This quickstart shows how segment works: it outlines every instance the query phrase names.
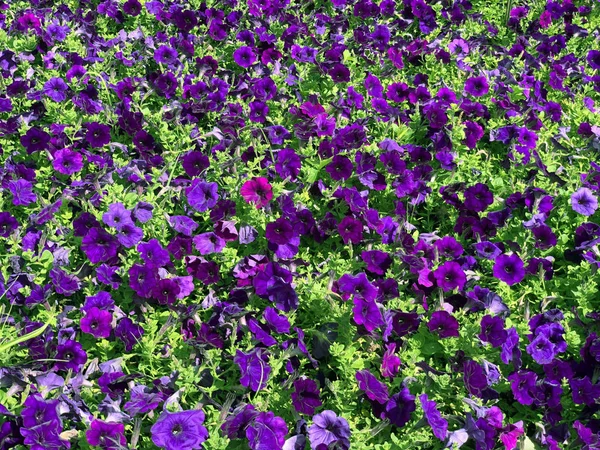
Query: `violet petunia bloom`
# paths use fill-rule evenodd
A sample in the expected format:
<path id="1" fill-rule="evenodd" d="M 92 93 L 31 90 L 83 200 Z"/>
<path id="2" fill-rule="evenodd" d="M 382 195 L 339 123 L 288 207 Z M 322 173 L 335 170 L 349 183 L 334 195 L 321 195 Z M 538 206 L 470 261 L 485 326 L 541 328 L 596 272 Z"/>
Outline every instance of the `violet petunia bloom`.
<path id="1" fill-rule="evenodd" d="M 437 311 L 432 314 L 431 318 L 427 324 L 430 331 L 436 333 L 442 339 L 450 337 L 459 337 L 459 324 L 457 320 L 451 315 L 446 311 L 441 311 Z"/>
<path id="2" fill-rule="evenodd" d="M 244 386 L 247 387 L 256 392 L 265 388 L 269 379 L 271 368 L 268 363 L 268 358 L 269 354 L 264 349 L 256 348 L 247 353 L 237 350 L 236 355 L 234 358 L 234 363 L 238 365 L 241 373 L 240 383 Z"/>
<path id="3" fill-rule="evenodd" d="M 465 92 L 475 97 L 480 97 L 486 95 L 489 91 L 489 84 L 484 76 L 480 76 L 478 77 L 472 77 L 467 79 L 465 83 Z"/>
<path id="4" fill-rule="evenodd" d="M 208 430 L 203 425 L 205 416 L 202 410 L 189 410 L 173 413 L 164 411 L 151 429 L 152 441 L 156 446 L 169 450 L 183 450 L 202 449 L 202 443 L 209 437 Z"/>
<path id="5" fill-rule="evenodd" d="M 60 420 L 58 412 L 59 400 L 45 400 L 38 394 L 30 394 L 24 402 L 24 407 L 21 413 L 21 416 L 23 420 L 23 427 L 30 428 L 47 423 L 53 422 L 60 423 Z"/>
<path id="6" fill-rule="evenodd" d="M 354 305 L 353 312 L 354 321 L 359 325 L 363 325 L 368 332 L 373 331 L 383 325 L 384 323 L 383 317 L 380 309 L 375 300 L 366 300 L 356 295 L 353 301 Z"/>
<path id="7" fill-rule="evenodd" d="M 363 391 L 370 400 L 375 401 L 381 404 L 385 404 L 389 398 L 388 386 L 376 379 L 376 377 L 367 369 L 358 371 L 355 375 L 360 390 Z"/>
<path id="8" fill-rule="evenodd" d="M 488 186 L 482 183 L 478 183 L 466 189 L 464 194 L 465 196 L 465 200 L 464 204 L 467 209 L 471 211 L 478 212 L 483 212 L 489 206 L 493 203 L 493 194 L 490 190 Z"/>
<path id="9" fill-rule="evenodd" d="M 136 343 L 140 341 L 144 333 L 143 327 L 138 324 L 134 323 L 130 318 L 126 317 L 119 321 L 114 331 L 115 336 L 123 342 L 126 352 L 130 352 L 133 348 Z"/>
<path id="10" fill-rule="evenodd" d="M 124 225 L 129 224 L 133 225 L 132 215 L 130 210 L 126 209 L 122 203 L 114 203 L 109 205 L 108 211 L 103 214 L 102 220 L 105 224 L 118 230 L 121 230 Z"/>
<path id="11" fill-rule="evenodd" d="M 438 409 L 435 401 L 429 400 L 427 394 L 421 394 L 419 397 L 423 410 L 424 416 L 432 429 L 434 436 L 443 441 L 446 439 L 448 432 L 448 421 L 442 417 Z"/>
<path id="12" fill-rule="evenodd" d="M 245 182 L 240 191 L 240 193 L 247 203 L 254 203 L 257 209 L 264 208 L 273 197 L 272 187 L 266 178 L 262 177 L 257 177 Z"/>
<path id="13" fill-rule="evenodd" d="M 343 241 L 345 245 L 350 242 L 354 244 L 358 244 L 362 241 L 363 237 L 363 225 L 360 221 L 349 216 L 347 216 L 338 224 L 338 230 Z"/>
<path id="14" fill-rule="evenodd" d="M 186 196 L 189 204 L 198 212 L 204 212 L 214 207 L 217 203 L 219 197 L 218 194 L 218 187 L 217 183 L 211 182 L 206 182 L 196 178 L 192 182 L 191 186 L 186 189 Z"/>
<path id="15" fill-rule="evenodd" d="M 205 255 L 215 253 L 220 253 L 224 249 L 226 245 L 226 241 L 213 232 L 208 232 L 195 236 L 193 239 L 194 244 L 200 255 Z"/>
<path id="16" fill-rule="evenodd" d="M 15 231 L 19 226 L 18 221 L 8 212 L 0 212 L 0 236 L 3 237 L 8 238 L 14 230 Z"/>
<path id="17" fill-rule="evenodd" d="M 587 188 L 579 188 L 571 197 L 571 203 L 572 209 L 576 212 L 585 216 L 589 216 L 593 215 L 598 208 L 598 200 L 591 190 Z"/>
<path id="18" fill-rule="evenodd" d="M 453 261 L 446 261 L 433 272 L 438 286 L 445 292 L 457 289 L 462 290 L 466 282 L 466 276 L 463 270 L 459 264 Z"/>
<path id="19" fill-rule="evenodd" d="M 504 327 L 504 321 L 501 317 L 495 316 L 485 315 L 482 319 L 480 324 L 481 330 L 480 334 L 478 336 L 482 341 L 490 343 L 494 348 L 502 346 L 507 338 L 507 332 Z"/>
<path id="20" fill-rule="evenodd" d="M 67 97 L 67 93 L 69 92 L 69 88 L 62 78 L 57 77 L 49 79 L 44 85 L 42 93 L 54 101 L 59 103 L 64 101 Z"/>
<path id="21" fill-rule="evenodd" d="M 392 395 L 385 406 L 385 411 L 381 414 L 381 418 L 388 418 L 392 424 L 399 428 L 403 427 L 411 420 L 412 414 L 416 409 L 415 396 L 410 393 L 408 387 L 404 386 L 399 393 Z"/>
<path id="22" fill-rule="evenodd" d="M 536 388 L 537 377 L 536 373 L 529 371 L 518 371 L 520 372 L 515 372 L 506 378 L 511 382 L 511 387 L 515 400 L 524 405 L 531 405 L 534 401 L 533 395 Z"/>
<path id="23" fill-rule="evenodd" d="M 61 370 L 72 370 L 76 373 L 80 371 L 83 366 L 87 361 L 87 354 L 79 342 L 72 340 L 68 340 L 58 346 L 55 359 L 58 361 L 55 364 L 56 369 Z"/>
<path id="24" fill-rule="evenodd" d="M 587 61 L 591 68 L 596 70 L 600 70 L 600 51 L 598 50 L 590 50 L 587 55 Z"/>
<path id="25" fill-rule="evenodd" d="M 235 409 L 225 420 L 221 427 L 223 434 L 230 439 L 239 439 L 245 436 L 244 430 L 254 421 L 259 412 L 255 410 L 254 406 L 249 404 L 242 404 Z"/>
<path id="26" fill-rule="evenodd" d="M 115 257 L 118 251 L 119 244 L 116 238 L 101 228 L 93 227 L 82 240 L 81 248 L 91 263 L 96 264 L 101 262 L 105 262 Z"/>
<path id="27" fill-rule="evenodd" d="M 18 206 L 26 206 L 37 201 L 37 195 L 33 191 L 33 184 L 25 179 L 18 179 L 16 180 L 12 180 L 8 182 L 8 189 L 11 193 L 13 197 L 12 201 L 13 205 Z"/>
<path id="28" fill-rule="evenodd" d="M 54 155 L 54 159 L 52 163 L 54 169 L 58 172 L 64 175 L 72 175 L 82 170 L 83 166 L 83 156 L 79 153 L 75 152 L 68 148 L 64 148 L 57 151 Z"/>
<path id="29" fill-rule="evenodd" d="M 126 446 L 126 439 L 124 435 L 124 426 L 122 423 L 106 422 L 100 420 L 94 419 L 90 425 L 90 429 L 86 431 L 86 438 L 89 445 L 102 447 L 105 450 L 118 450 Z"/>
<path id="30" fill-rule="evenodd" d="M 381 367 L 381 372 L 383 377 L 387 377 L 391 378 L 395 377 L 398 373 L 401 362 L 400 358 L 394 353 L 396 349 L 396 343 L 391 343 L 386 345 L 386 350 L 383 356 Z"/>
<path id="31" fill-rule="evenodd" d="M 293 407 L 300 413 L 309 415 L 313 415 L 316 409 L 322 405 L 319 389 L 315 381 L 308 378 L 300 378 L 294 382 L 294 392 L 291 393 Z"/>
<path id="32" fill-rule="evenodd" d="M 236 64 L 243 68 L 248 68 L 257 61 L 257 57 L 252 48 L 247 46 L 242 46 L 235 50 L 233 54 L 233 59 Z"/>
<path id="33" fill-rule="evenodd" d="M 98 148 L 102 147 L 107 144 L 111 142 L 110 126 L 95 122 L 86 124 L 87 130 L 85 138 L 91 147 Z"/>
<path id="34" fill-rule="evenodd" d="M 520 282 L 524 279 L 525 273 L 524 264 L 520 257 L 514 253 L 510 255 L 502 254 L 496 258 L 493 268 L 493 276 L 511 286 Z"/>
<path id="35" fill-rule="evenodd" d="M 350 447 L 350 428 L 348 422 L 342 417 L 338 417 L 334 411 L 326 410 L 321 413 L 314 416 L 313 423 L 308 429 L 308 436 L 312 450 L 317 450 L 322 445 L 328 448 L 332 443 L 336 443 L 337 448 L 341 450 L 348 450 Z"/>
<path id="36" fill-rule="evenodd" d="M 111 313 L 93 306 L 81 320 L 80 325 L 83 332 L 91 334 L 97 338 L 107 338 L 110 336 L 112 329 L 112 320 L 113 318 Z"/>
<path id="37" fill-rule="evenodd" d="M 157 239 L 151 239 L 147 242 L 143 242 L 137 245 L 137 249 L 141 257 L 145 262 L 148 265 L 156 267 L 162 267 L 167 265 L 170 263 L 170 259 L 169 252 L 165 250 Z"/>
<path id="38" fill-rule="evenodd" d="M 289 431 L 283 418 L 274 415 L 274 413 L 269 411 L 260 413 L 256 416 L 251 424 L 246 429 L 246 436 L 251 450 L 259 450 L 268 449 L 277 450 L 282 449 L 285 442 L 285 437 Z"/>

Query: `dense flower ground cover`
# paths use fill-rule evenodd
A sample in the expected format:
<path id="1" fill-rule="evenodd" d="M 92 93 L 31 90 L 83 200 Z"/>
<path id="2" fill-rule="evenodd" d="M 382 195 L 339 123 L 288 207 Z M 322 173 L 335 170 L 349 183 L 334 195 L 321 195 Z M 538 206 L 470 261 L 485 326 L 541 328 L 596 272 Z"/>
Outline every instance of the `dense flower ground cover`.
<path id="1" fill-rule="evenodd" d="M 600 276 L 600 211 L 600 3 L 590 0 L 488 2 L 480 0 L 232 0 L 184 1 L 10 0 L 0 7 L 0 448 L 73 449 L 386 449 L 600 448 Z"/>

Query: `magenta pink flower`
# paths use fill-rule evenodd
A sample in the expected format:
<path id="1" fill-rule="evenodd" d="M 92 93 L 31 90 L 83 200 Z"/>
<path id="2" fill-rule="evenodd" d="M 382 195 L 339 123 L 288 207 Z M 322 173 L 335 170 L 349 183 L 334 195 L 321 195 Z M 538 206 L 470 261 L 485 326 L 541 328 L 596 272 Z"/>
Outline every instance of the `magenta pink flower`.
<path id="1" fill-rule="evenodd" d="M 240 191 L 240 193 L 246 202 L 255 204 L 258 210 L 259 209 L 266 206 L 273 197 L 272 187 L 266 178 L 262 177 L 256 177 L 245 182 Z"/>

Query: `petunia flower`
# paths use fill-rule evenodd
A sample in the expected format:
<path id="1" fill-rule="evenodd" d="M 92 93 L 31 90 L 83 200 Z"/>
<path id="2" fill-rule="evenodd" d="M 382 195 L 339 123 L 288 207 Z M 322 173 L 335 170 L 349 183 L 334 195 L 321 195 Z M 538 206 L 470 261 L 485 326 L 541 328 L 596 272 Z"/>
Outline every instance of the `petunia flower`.
<path id="1" fill-rule="evenodd" d="M 446 439 L 448 432 L 448 421 L 442 417 L 438 409 L 435 401 L 430 401 L 426 393 L 419 396 L 425 418 L 431 427 L 435 437 L 443 441 Z"/>
<path id="2" fill-rule="evenodd" d="M 300 378 L 294 382 L 294 390 L 291 395 L 294 408 L 300 413 L 309 415 L 313 415 L 316 409 L 322 405 L 319 389 L 315 381 L 308 378 Z"/>
<path id="3" fill-rule="evenodd" d="M 89 310 L 81 320 L 80 325 L 82 331 L 91 334 L 97 338 L 107 338 L 110 336 L 112 329 L 112 321 L 113 317 L 111 313 L 105 310 L 102 310 L 94 306 Z"/>
<path id="4" fill-rule="evenodd" d="M 56 102 L 62 102 L 66 99 L 69 88 L 62 78 L 56 77 L 50 79 L 44 84 L 42 92 L 51 99 Z"/>
<path id="5" fill-rule="evenodd" d="M 68 148 L 64 148 L 57 151 L 54 155 L 54 159 L 52 163 L 54 169 L 58 172 L 64 175 L 72 175 L 82 170 L 83 166 L 83 157 L 79 152 L 75 152 Z"/>
<path id="6" fill-rule="evenodd" d="M 427 324 L 430 331 L 436 333 L 440 338 L 457 337 L 459 336 L 458 327 L 459 329 L 459 324 L 457 320 L 451 315 L 446 311 L 437 311 L 432 314 L 431 318 Z"/>
<path id="7" fill-rule="evenodd" d="M 350 447 L 350 428 L 348 422 L 342 417 L 338 417 L 332 410 L 326 410 L 321 413 L 313 416 L 313 423 L 308 429 L 308 436 L 310 444 L 312 450 L 317 450 L 321 445 L 328 446 L 335 442 L 339 449 L 348 450 Z"/>
<path id="8" fill-rule="evenodd" d="M 571 197 L 571 203 L 572 209 L 576 212 L 585 216 L 589 216 L 593 215 L 598 208 L 598 200 L 591 190 L 587 188 L 583 187 L 573 193 Z"/>
<path id="9" fill-rule="evenodd" d="M 150 430 L 153 443 L 157 446 L 169 450 L 184 450 L 201 449 L 204 441 L 209 437 L 208 431 L 204 425 L 205 416 L 202 410 L 189 410 L 173 413 L 164 411 Z"/>
<path id="10" fill-rule="evenodd" d="M 502 254 L 496 258 L 493 268 L 493 276 L 511 286 L 518 283 L 524 279 L 525 273 L 524 264 L 520 257 L 514 253 L 510 255 Z"/>

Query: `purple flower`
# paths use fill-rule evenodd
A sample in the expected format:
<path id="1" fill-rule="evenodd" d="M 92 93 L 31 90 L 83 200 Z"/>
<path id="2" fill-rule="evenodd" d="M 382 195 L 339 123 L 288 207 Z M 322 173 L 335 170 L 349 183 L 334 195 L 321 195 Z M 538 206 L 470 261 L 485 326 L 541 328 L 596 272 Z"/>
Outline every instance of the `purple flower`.
<path id="1" fill-rule="evenodd" d="M 15 218 L 8 212 L 0 212 L 0 236 L 8 238 L 12 232 L 18 228 L 19 224 Z"/>
<path id="2" fill-rule="evenodd" d="M 60 422 L 58 412 L 59 400 L 45 400 L 38 394 L 34 394 L 28 396 L 24 403 L 24 408 L 21 413 L 24 427 L 29 428 L 46 423 L 55 422 L 57 426 Z"/>
<path id="3" fill-rule="evenodd" d="M 79 279 L 74 275 L 68 274 L 59 268 L 54 268 L 49 272 L 49 276 L 55 289 L 56 293 L 69 297 L 79 290 L 81 288 Z"/>
<path id="4" fill-rule="evenodd" d="M 522 405 L 531 405 L 533 402 L 533 393 L 536 388 L 537 376 L 534 372 L 528 371 L 521 371 L 510 374 L 507 378 L 511 383 L 511 388 L 515 399 Z"/>
<path id="5" fill-rule="evenodd" d="M 208 430 L 203 425 L 205 416 L 202 410 L 188 410 L 174 413 L 164 411 L 156 422 L 151 428 L 152 441 L 156 446 L 169 450 L 184 450 L 201 449 L 204 441 L 209 437 Z"/>
<path id="6" fill-rule="evenodd" d="M 16 180 L 12 180 L 8 182 L 8 188 L 11 193 L 13 197 L 12 201 L 13 205 L 18 206 L 26 206 L 37 201 L 37 197 L 33 190 L 33 184 L 25 179 L 18 179 Z"/>
<path id="7" fill-rule="evenodd" d="M 388 401 L 389 397 L 388 389 L 386 385 L 378 380 L 370 371 L 365 369 L 366 370 L 361 370 L 356 373 L 355 377 L 358 382 L 359 389 L 361 389 L 367 396 L 370 400 L 375 401 L 381 404 L 385 404 Z"/>
<path id="8" fill-rule="evenodd" d="M 256 348 L 247 353 L 237 350 L 233 362 L 239 366 L 241 373 L 240 383 L 256 392 L 266 387 L 271 369 L 268 363 L 268 354 L 264 349 Z"/>
<path id="9" fill-rule="evenodd" d="M 104 213 L 102 217 L 102 221 L 107 225 L 115 228 L 119 231 L 125 224 L 133 224 L 132 218 L 130 210 L 126 209 L 122 203 L 114 203 L 109 205 L 108 211 Z"/>
<path id="10" fill-rule="evenodd" d="M 313 415 L 316 408 L 320 407 L 322 403 L 319 397 L 319 389 L 315 381 L 307 378 L 300 378 L 294 382 L 294 391 L 291 395 L 294 408 L 300 413 L 309 415 Z"/>
<path id="11" fill-rule="evenodd" d="M 585 216 L 589 216 L 593 215 L 598 208 L 598 201 L 596 197 L 590 189 L 586 188 L 579 188 L 571 197 L 571 203 L 572 209 L 576 212 Z"/>
<path id="12" fill-rule="evenodd" d="M 252 48 L 248 46 L 242 46 L 235 50 L 233 54 L 233 59 L 235 63 L 244 68 L 248 68 L 257 61 L 257 57 Z"/>
<path id="13" fill-rule="evenodd" d="M 76 173 L 80 171 L 83 167 L 83 158 L 81 154 L 75 152 L 68 148 L 63 149 L 59 150 L 54 154 L 54 159 L 52 163 L 54 169 L 58 172 L 65 175 L 71 175 Z"/>
<path id="14" fill-rule="evenodd" d="M 592 69 L 600 70 L 600 51 L 596 50 L 590 50 L 587 55 L 587 59 L 586 57 L 588 63 Z"/>
<path id="15" fill-rule="evenodd" d="M 394 353 L 396 349 L 396 343 L 391 343 L 386 345 L 386 350 L 383 356 L 381 367 L 381 372 L 383 377 L 387 377 L 391 378 L 395 377 L 398 373 L 401 362 L 400 358 Z"/>
<path id="16" fill-rule="evenodd" d="M 86 124 L 87 131 L 85 137 L 90 146 L 95 148 L 99 148 L 111 142 L 110 126 L 94 122 Z"/>
<path id="17" fill-rule="evenodd" d="M 366 300 L 356 295 L 354 299 L 353 317 L 356 323 L 364 326 L 366 330 L 370 332 L 383 325 L 384 323 L 382 314 L 375 300 Z"/>
<path id="18" fill-rule="evenodd" d="M 156 266 L 134 264 L 129 270 L 129 285 L 141 298 L 150 298 L 154 292 L 158 282 L 158 275 Z"/>
<path id="19" fill-rule="evenodd" d="M 477 77 L 473 77 L 466 79 L 464 91 L 470 94 L 475 97 L 479 97 L 483 96 L 488 93 L 489 89 L 489 84 L 484 76 Z"/>
<path id="20" fill-rule="evenodd" d="M 554 358 L 556 353 L 554 344 L 549 340 L 545 333 L 539 333 L 533 340 L 526 348 L 527 351 L 537 363 L 542 364 L 548 364 L 552 362 Z"/>
<path id="21" fill-rule="evenodd" d="M 457 320 L 451 315 L 446 311 L 437 311 L 432 314 L 431 318 L 427 324 L 430 331 L 437 333 L 440 338 L 457 337 L 459 336 L 459 324 Z"/>
<path id="22" fill-rule="evenodd" d="M 157 267 L 162 267 L 167 265 L 170 263 L 170 259 L 169 252 L 165 250 L 157 239 L 152 239 L 147 242 L 141 243 L 137 247 L 137 249 L 140 254 L 141 258 L 149 265 Z"/>
<path id="23" fill-rule="evenodd" d="M 477 183 L 477 184 L 466 189 L 464 194 L 465 196 L 465 200 L 464 204 L 467 209 L 471 211 L 478 212 L 483 212 L 489 206 L 493 203 L 493 195 L 488 186 L 482 183 Z"/>
<path id="24" fill-rule="evenodd" d="M 178 54 L 177 50 L 173 49 L 173 48 L 166 45 L 162 45 L 155 49 L 154 54 L 154 60 L 158 63 L 162 63 L 168 65 L 174 65 L 179 62 L 178 58 Z"/>
<path id="25" fill-rule="evenodd" d="M 186 194 L 188 202 L 197 212 L 204 212 L 212 208 L 217 204 L 218 196 L 218 187 L 217 183 L 203 181 L 199 179 L 193 179 L 191 186 L 186 189 Z"/>
<path id="26" fill-rule="evenodd" d="M 433 272 L 438 286 L 446 292 L 456 289 L 462 290 L 466 282 L 466 276 L 460 265 L 453 261 L 446 261 Z"/>
<path id="27" fill-rule="evenodd" d="M 363 226 L 360 221 L 349 216 L 346 216 L 338 225 L 338 230 L 345 245 L 350 242 L 354 244 L 358 244 L 362 241 L 363 237 Z"/>
<path id="28" fill-rule="evenodd" d="M 350 159 L 345 156 L 341 155 L 335 155 L 332 160 L 325 168 L 326 172 L 330 174 L 331 178 L 336 181 L 347 180 L 352 174 L 354 166 Z"/>
<path id="29" fill-rule="evenodd" d="M 280 177 L 285 180 L 289 178 L 291 182 L 295 181 L 300 172 L 301 166 L 301 162 L 300 158 L 293 149 L 288 148 L 282 150 L 278 152 L 277 156 L 277 160 L 275 165 L 275 169 Z"/>
<path id="30" fill-rule="evenodd" d="M 28 154 L 29 154 L 46 149 L 49 142 L 50 142 L 51 136 L 47 133 L 41 129 L 35 127 L 31 127 L 25 134 L 20 137 L 20 141 L 22 145 L 26 148 Z"/>
<path id="31" fill-rule="evenodd" d="M 510 286 L 518 283 L 524 279 L 525 273 L 524 264 L 520 257 L 514 253 L 510 255 L 502 254 L 496 258 L 493 268 L 493 273 L 494 277 L 506 283 Z"/>
<path id="32" fill-rule="evenodd" d="M 72 340 L 68 340 L 57 346 L 56 359 L 55 367 L 59 370 L 73 370 L 76 374 L 87 361 L 87 355 L 82 346 L 79 342 Z"/>
<path id="33" fill-rule="evenodd" d="M 570 385 L 572 392 L 572 396 L 574 404 L 584 404 L 592 408 L 596 404 L 596 400 L 600 397 L 600 385 L 591 383 L 590 377 L 586 376 L 582 378 L 576 378 L 569 380 Z"/>
<path id="34" fill-rule="evenodd" d="M 446 439 L 448 430 L 448 421 L 442 417 L 438 409 L 435 401 L 430 401 L 426 393 L 419 396 L 419 397 L 423 410 L 424 416 L 431 427 L 435 436 L 442 441 Z"/>
<path id="35" fill-rule="evenodd" d="M 350 81 L 350 71 L 344 64 L 340 63 L 336 63 L 328 69 L 328 73 L 332 79 L 336 83 L 345 83 Z"/>
<path id="36" fill-rule="evenodd" d="M 50 79 L 44 84 L 42 92 L 51 99 L 56 102 L 62 102 L 66 99 L 69 88 L 62 78 L 55 77 Z"/>
<path id="37" fill-rule="evenodd" d="M 470 394 L 482 398 L 485 390 L 488 388 L 488 381 L 484 370 L 480 364 L 472 360 L 468 360 L 464 362 L 463 369 L 463 378 L 464 384 Z"/>
<path id="38" fill-rule="evenodd" d="M 313 416 L 313 423 L 308 430 L 308 436 L 312 450 L 318 450 L 322 444 L 326 449 L 331 443 L 336 443 L 340 449 L 347 450 L 350 448 L 350 428 L 348 422 L 342 417 L 338 417 L 332 410 L 326 410 L 321 413 Z"/>
<path id="39" fill-rule="evenodd" d="M 220 253 L 224 249 L 226 245 L 226 241 L 222 239 L 217 235 L 213 232 L 208 232 L 195 236 L 193 239 L 195 246 L 201 255 L 205 255 L 213 253 Z"/>
<path id="40" fill-rule="evenodd" d="M 143 327 L 138 324 L 135 324 L 130 318 L 126 317 L 119 321 L 114 331 L 115 336 L 123 342 L 126 351 L 129 352 L 132 350 L 134 345 L 139 342 L 144 333 Z"/>
<path id="41" fill-rule="evenodd" d="M 250 449 L 255 450 L 270 449 L 277 450 L 283 447 L 288 430 L 286 423 L 282 418 L 269 411 L 260 413 L 255 417 L 253 421 L 246 430 L 246 435 Z"/>
<path id="42" fill-rule="evenodd" d="M 519 336 L 515 326 L 507 330 L 507 336 L 506 340 L 502 345 L 501 355 L 501 359 L 505 364 L 509 364 L 510 362 L 514 362 L 517 367 L 520 366 L 521 351 L 519 348 Z"/>
<path id="43" fill-rule="evenodd" d="M 244 431 L 253 421 L 258 414 L 253 405 L 246 404 L 238 406 L 225 420 L 221 427 L 222 433 L 230 439 L 238 439 L 244 437 Z"/>
<path id="44" fill-rule="evenodd" d="M 401 428 L 407 424 L 411 419 L 412 414 L 416 409 L 415 396 L 411 394 L 408 388 L 404 386 L 399 393 L 393 395 L 385 405 L 385 411 L 381 414 L 382 418 L 388 418 L 392 424 L 399 428 Z"/>
<path id="45" fill-rule="evenodd" d="M 485 315 L 482 319 L 480 324 L 481 330 L 480 334 L 477 336 L 484 342 L 489 342 L 494 348 L 499 347 L 507 340 L 507 332 L 504 327 L 504 321 L 501 317 L 495 316 Z"/>
<path id="46" fill-rule="evenodd" d="M 107 338 L 110 336 L 112 329 L 112 315 L 109 311 L 102 310 L 96 307 L 92 307 L 81 320 L 80 325 L 83 332 L 91 334 L 97 338 Z"/>
<path id="47" fill-rule="evenodd" d="M 273 330 L 278 333 L 289 333 L 290 328 L 290 324 L 288 318 L 284 315 L 279 315 L 275 309 L 271 307 L 267 307 L 264 312 L 263 317 L 269 327 Z"/>
<path id="48" fill-rule="evenodd" d="M 293 227 L 291 223 L 288 219 L 282 217 L 282 218 L 277 219 L 273 222 L 267 224 L 266 227 L 265 235 L 268 241 L 275 244 L 282 245 L 289 243 L 292 238 L 296 236 Z"/>
<path id="49" fill-rule="evenodd" d="M 85 236 L 82 241 L 81 248 L 91 263 L 94 264 L 107 261 L 115 257 L 117 253 L 119 246 L 117 239 L 102 228 L 94 227 Z"/>

